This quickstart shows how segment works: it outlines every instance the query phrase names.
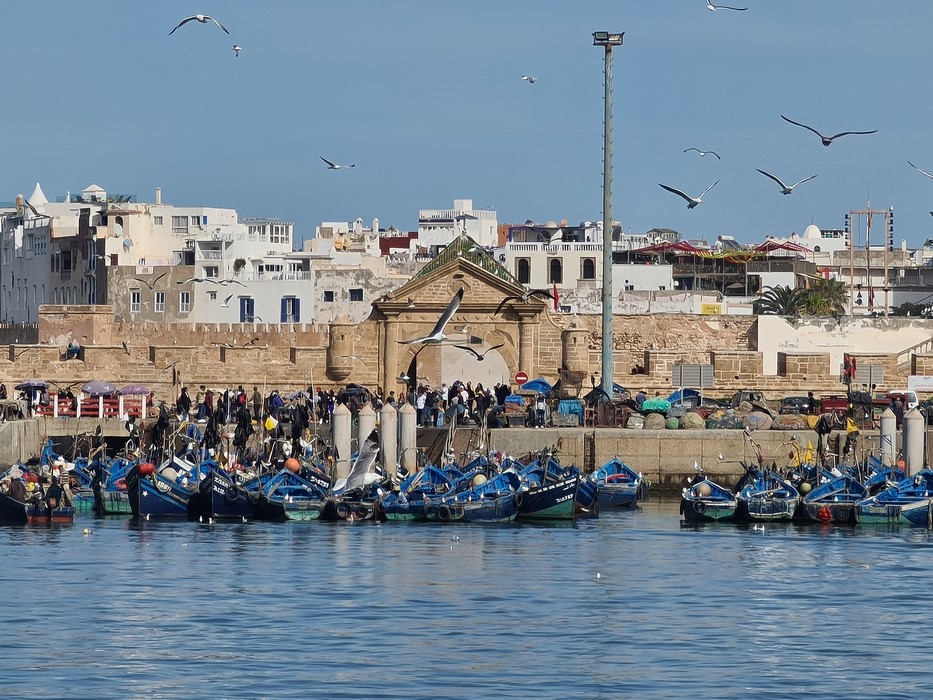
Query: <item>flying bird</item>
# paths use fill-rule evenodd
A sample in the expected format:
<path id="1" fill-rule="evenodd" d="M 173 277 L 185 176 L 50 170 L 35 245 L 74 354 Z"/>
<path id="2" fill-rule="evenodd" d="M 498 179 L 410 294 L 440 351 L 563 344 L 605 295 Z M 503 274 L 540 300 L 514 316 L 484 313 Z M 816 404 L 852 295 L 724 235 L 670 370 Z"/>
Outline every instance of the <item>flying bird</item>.
<path id="1" fill-rule="evenodd" d="M 518 301 L 525 304 L 530 298 L 535 297 L 545 298 L 553 301 L 554 297 L 552 291 L 541 289 L 526 290 L 523 294 L 517 295 L 510 295 L 503 298 L 494 313 L 494 316 L 499 314 L 510 301 Z"/>
<path id="2" fill-rule="evenodd" d="M 339 164 L 329 160 L 321 156 L 321 160 L 327 165 L 328 169 L 336 170 L 344 168 L 351 168 L 355 167 L 355 164 Z"/>
<path id="3" fill-rule="evenodd" d="M 530 84 L 534 84 L 537 80 L 536 76 L 529 75 L 522 75 L 520 79 L 526 81 Z"/>
<path id="4" fill-rule="evenodd" d="M 785 184 L 781 179 L 774 175 L 760 169 L 755 169 L 760 173 L 773 180 L 781 187 L 783 195 L 788 195 L 792 193 L 793 189 L 802 183 L 817 177 L 817 175 L 810 176 L 802 179 L 791 185 Z"/>
<path id="5" fill-rule="evenodd" d="M 461 286 L 457 293 L 454 295 L 433 329 L 429 335 L 421 337 L 397 342 L 404 344 L 424 343 L 437 344 L 446 339 L 444 331 L 446 325 L 457 311 L 461 303 L 465 289 Z"/>
<path id="6" fill-rule="evenodd" d="M 231 294 L 226 297 L 225 297 L 220 306 L 223 307 L 229 307 L 230 302 L 233 297 L 236 295 L 232 294 Z"/>
<path id="7" fill-rule="evenodd" d="M 833 140 L 846 135 L 866 135 L 876 133 L 878 129 L 867 131 L 847 131 L 838 133 L 832 136 L 825 136 L 815 129 L 806 125 L 792 120 L 781 114 L 781 118 L 790 123 L 808 130 L 819 136 L 823 145 L 828 147 L 832 142 Z"/>
<path id="8" fill-rule="evenodd" d="M 249 341 L 243 344 L 243 347 L 247 347 L 252 345 L 256 343 L 260 338 L 258 337 L 254 337 Z M 256 318 L 255 316 L 254 319 Z"/>
<path id="9" fill-rule="evenodd" d="M 505 344 L 499 344 L 486 349 L 481 353 L 477 352 L 476 350 L 469 346 L 465 345 L 454 345 L 454 347 L 465 350 L 469 352 L 474 355 L 477 361 L 483 361 L 487 353 L 498 348 L 503 346 Z"/>
<path id="10" fill-rule="evenodd" d="M 929 178 L 933 179 L 933 174 L 930 173 L 918 167 L 912 163 L 908 160 L 907 163 L 913 168 L 922 174 L 928 177 Z"/>
<path id="11" fill-rule="evenodd" d="M 358 360 L 360 362 L 364 365 L 368 364 L 364 359 L 354 354 L 349 354 L 351 355 L 344 355 L 340 357 Z"/>
<path id="12" fill-rule="evenodd" d="M 716 5 L 711 2 L 711 0 L 706 0 L 707 9 L 711 11 L 724 10 L 745 11 L 749 8 L 743 6 L 742 8 L 720 5 Z"/>
<path id="13" fill-rule="evenodd" d="M 197 21 L 203 24 L 209 22 L 209 21 L 214 23 L 226 33 L 229 35 L 230 33 L 217 19 L 205 14 L 198 14 L 189 16 L 180 21 L 176 27 L 168 34 L 171 35 L 179 28 L 190 21 Z"/>
<path id="14" fill-rule="evenodd" d="M 238 45 L 234 44 L 231 49 L 235 53 L 235 57 L 238 57 L 242 49 L 243 48 Z"/>
<path id="15" fill-rule="evenodd" d="M 687 201 L 687 208 L 692 209 L 702 203 L 702 197 L 714 187 L 718 184 L 719 180 L 717 180 L 696 197 L 692 197 L 682 191 L 672 187 L 659 183 L 659 186 L 668 191 L 678 195 Z"/>
<path id="16" fill-rule="evenodd" d="M 131 278 L 133 279 L 147 285 L 150 290 L 154 289 L 154 286 L 157 282 L 168 274 L 168 271 L 161 274 L 154 279 L 151 283 L 147 281 L 137 277 Z"/>
<path id="17" fill-rule="evenodd" d="M 703 151 L 694 147 L 684 149 L 683 153 L 688 153 L 686 152 L 694 151 L 698 153 L 700 157 L 704 157 L 707 155 L 714 155 L 717 159 L 722 160 L 718 153 L 711 151 Z"/>
<path id="18" fill-rule="evenodd" d="M 192 277 L 185 280 L 176 281 L 176 285 L 182 285 L 192 283 L 209 282 L 213 283 L 217 283 L 214 279 L 207 278 Z"/>
<path id="19" fill-rule="evenodd" d="M 242 282 L 238 280 L 230 279 L 225 279 L 219 281 L 211 280 L 207 280 L 215 283 L 219 285 L 224 286 L 232 284 L 236 284 L 244 287 L 248 286 Z"/>

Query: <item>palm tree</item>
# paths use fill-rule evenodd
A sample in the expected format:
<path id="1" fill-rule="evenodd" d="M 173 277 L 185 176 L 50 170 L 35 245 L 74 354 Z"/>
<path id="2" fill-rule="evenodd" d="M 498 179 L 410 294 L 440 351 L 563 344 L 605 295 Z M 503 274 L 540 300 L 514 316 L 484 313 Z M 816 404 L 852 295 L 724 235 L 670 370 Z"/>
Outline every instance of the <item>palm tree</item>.
<path id="1" fill-rule="evenodd" d="M 805 306 L 808 313 L 815 316 L 822 316 L 837 315 L 845 313 L 848 297 L 845 284 L 839 280 L 825 279 L 820 279 L 815 281 L 812 287 L 805 291 Z"/>
<path id="2" fill-rule="evenodd" d="M 756 314 L 769 314 L 787 316 L 799 316 L 806 305 L 805 291 L 784 285 L 767 287 L 762 293 L 756 305 Z"/>

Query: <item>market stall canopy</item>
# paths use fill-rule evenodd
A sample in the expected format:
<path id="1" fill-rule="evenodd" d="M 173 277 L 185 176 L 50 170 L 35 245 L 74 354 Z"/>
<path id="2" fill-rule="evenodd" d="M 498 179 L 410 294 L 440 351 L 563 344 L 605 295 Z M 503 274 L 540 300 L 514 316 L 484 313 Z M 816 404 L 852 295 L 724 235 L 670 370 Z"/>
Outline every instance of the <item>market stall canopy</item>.
<path id="1" fill-rule="evenodd" d="M 81 390 L 85 393 L 92 397 L 101 396 L 113 395 L 117 394 L 117 389 L 115 385 L 109 382 L 98 380 L 93 380 L 82 385 Z"/>

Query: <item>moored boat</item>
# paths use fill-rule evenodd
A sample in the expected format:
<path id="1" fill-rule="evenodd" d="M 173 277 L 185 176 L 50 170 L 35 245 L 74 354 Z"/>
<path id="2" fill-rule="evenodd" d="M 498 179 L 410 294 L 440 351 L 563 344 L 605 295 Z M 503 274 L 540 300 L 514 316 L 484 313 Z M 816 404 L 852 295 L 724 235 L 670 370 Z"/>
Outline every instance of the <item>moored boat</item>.
<path id="1" fill-rule="evenodd" d="M 647 497 L 648 485 L 641 474 L 617 458 L 613 458 L 602 467 L 593 472 L 586 478 L 598 487 L 598 500 L 600 507 L 634 507 L 640 499 Z"/>
<path id="2" fill-rule="evenodd" d="M 802 498 L 802 504 L 808 518 L 818 522 L 855 523 L 855 504 L 869 495 L 865 486 L 852 476 L 847 474 L 842 474 L 830 480 L 817 486 Z"/>
<path id="3" fill-rule="evenodd" d="M 682 491 L 680 512 L 686 520 L 694 522 L 726 521 L 734 519 L 738 505 L 738 499 L 732 491 L 705 476 L 699 466 L 695 465 L 698 473 Z"/>
<path id="4" fill-rule="evenodd" d="M 855 517 L 858 524 L 899 524 L 926 527 L 933 525 L 933 470 L 923 469 L 916 474 L 904 479 L 894 486 L 861 500 L 855 504 Z"/>

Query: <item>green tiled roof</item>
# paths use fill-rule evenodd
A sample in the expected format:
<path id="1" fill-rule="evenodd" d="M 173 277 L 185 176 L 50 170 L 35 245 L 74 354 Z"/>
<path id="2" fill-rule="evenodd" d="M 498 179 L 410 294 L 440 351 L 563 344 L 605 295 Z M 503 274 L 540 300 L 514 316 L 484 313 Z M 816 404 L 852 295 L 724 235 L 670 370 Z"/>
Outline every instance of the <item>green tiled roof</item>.
<path id="1" fill-rule="evenodd" d="M 438 254 L 433 260 L 416 273 L 412 279 L 416 279 L 425 277 L 437 269 L 459 258 L 464 259 L 522 290 L 524 287 L 514 276 L 489 253 L 468 235 L 461 234 Z"/>

